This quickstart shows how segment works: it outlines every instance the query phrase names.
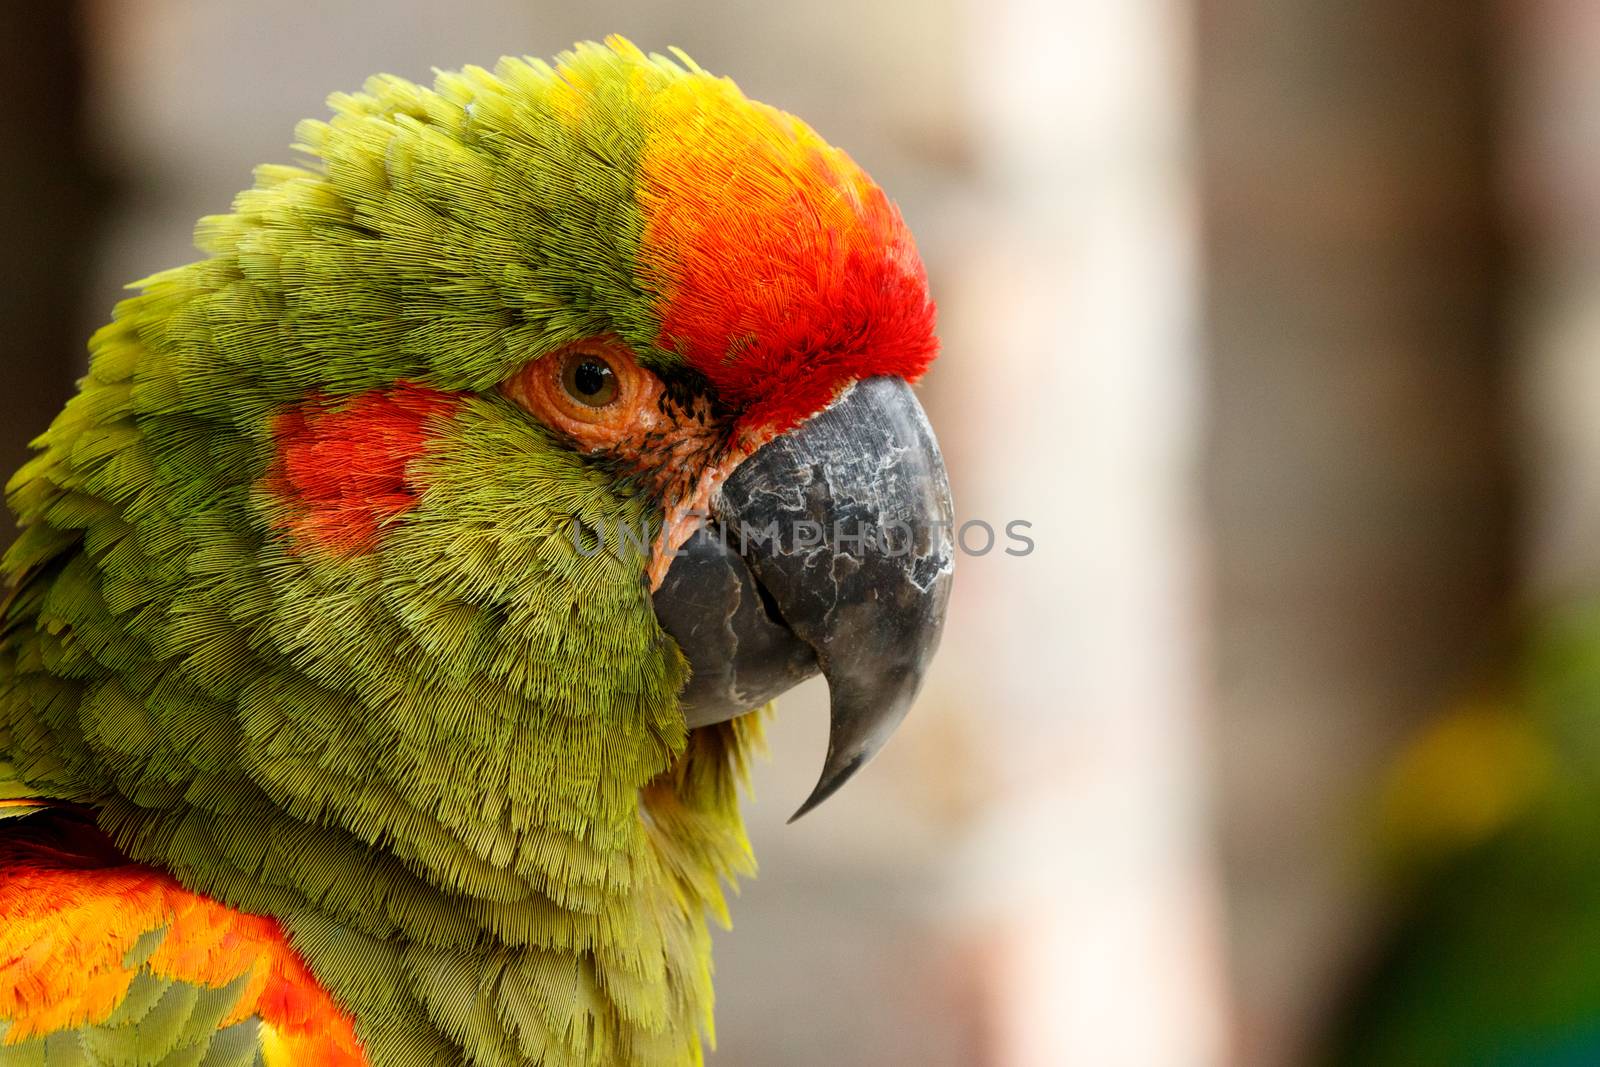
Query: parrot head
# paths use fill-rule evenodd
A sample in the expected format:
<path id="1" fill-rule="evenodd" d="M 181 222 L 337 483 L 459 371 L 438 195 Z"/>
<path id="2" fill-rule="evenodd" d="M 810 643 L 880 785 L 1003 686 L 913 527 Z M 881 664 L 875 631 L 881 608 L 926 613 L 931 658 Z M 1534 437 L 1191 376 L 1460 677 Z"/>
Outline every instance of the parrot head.
<path id="1" fill-rule="evenodd" d="M 934 311 L 916 248 L 895 207 L 852 161 L 793 117 L 745 98 L 731 82 L 642 53 L 616 38 L 606 47 L 582 46 L 556 70 L 532 61 L 442 77 L 433 94 L 394 79 L 374 79 L 363 97 L 335 98 L 336 119 L 299 130 L 326 175 L 270 174 L 234 215 L 208 223 L 202 240 L 236 255 L 239 277 L 210 310 L 210 340 L 168 371 L 201 418 L 220 404 L 270 452 L 253 496 L 277 578 L 306 580 L 304 629 L 284 642 L 333 670 L 364 671 L 350 642 L 318 632 L 312 613 L 338 631 L 339 605 L 381 589 L 423 658 L 450 660 L 440 671 L 483 670 L 480 649 L 508 657 L 495 665 L 575 715 L 622 698 L 657 699 L 637 672 L 685 683 L 676 705 L 690 729 L 740 716 L 820 670 L 831 684 L 832 732 L 825 770 L 804 811 L 832 793 L 883 741 L 909 707 L 941 629 L 951 570 L 949 490 L 934 437 L 909 386 L 935 357 Z M 271 314 L 251 320 L 250 296 L 271 293 Z"/>

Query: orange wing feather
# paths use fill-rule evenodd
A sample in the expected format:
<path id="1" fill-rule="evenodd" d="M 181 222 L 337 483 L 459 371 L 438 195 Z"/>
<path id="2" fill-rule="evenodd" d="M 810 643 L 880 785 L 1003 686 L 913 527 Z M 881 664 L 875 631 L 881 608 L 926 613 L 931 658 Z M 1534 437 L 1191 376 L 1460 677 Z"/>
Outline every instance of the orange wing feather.
<path id="1" fill-rule="evenodd" d="M 54 1032 L 104 1023 L 126 996 L 141 967 L 156 976 L 216 989 L 245 977 L 242 995 L 220 1025 L 227 1026 L 255 1016 L 259 1021 L 264 1060 L 268 1067 L 315 1064 L 336 1067 L 363 1067 L 366 1063 L 351 1021 L 313 977 L 274 919 L 239 912 L 183 888 L 166 873 L 128 863 L 107 867 L 35 866 L 10 862 L 0 872 L 0 1019 L 11 1023 L 2 1043 L 12 1044 Z M 142 936 L 160 929 L 165 931 L 156 949 L 143 962 L 128 959 Z"/>

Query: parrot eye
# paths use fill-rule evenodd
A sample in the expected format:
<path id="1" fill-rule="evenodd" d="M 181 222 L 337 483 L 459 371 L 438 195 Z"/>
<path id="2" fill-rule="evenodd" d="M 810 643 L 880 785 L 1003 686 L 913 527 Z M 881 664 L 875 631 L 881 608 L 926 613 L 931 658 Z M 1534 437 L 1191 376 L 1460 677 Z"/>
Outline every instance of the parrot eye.
<path id="1" fill-rule="evenodd" d="M 567 355 L 563 361 L 561 373 L 561 383 L 568 396 L 574 401 L 593 408 L 601 408 L 613 402 L 617 397 L 619 390 L 616 373 L 606 359 L 598 354 L 578 350 Z"/>
<path id="2" fill-rule="evenodd" d="M 603 336 L 582 340 L 548 353 L 528 363 L 501 386 L 508 397 L 545 424 L 566 434 L 586 452 L 610 450 L 629 440 L 642 438 L 662 416 L 663 384 L 654 374 L 640 366 L 628 347 L 615 337 Z"/>

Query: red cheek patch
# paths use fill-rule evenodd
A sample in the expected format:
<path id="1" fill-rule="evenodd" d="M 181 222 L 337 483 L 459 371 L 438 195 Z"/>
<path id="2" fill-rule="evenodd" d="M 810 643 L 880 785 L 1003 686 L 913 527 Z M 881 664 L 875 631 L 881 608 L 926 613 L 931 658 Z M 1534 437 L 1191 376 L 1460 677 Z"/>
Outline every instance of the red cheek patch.
<path id="1" fill-rule="evenodd" d="M 272 430 L 277 453 L 266 486 L 287 508 L 280 524 L 298 545 L 316 547 L 342 555 L 356 555 L 376 548 L 381 529 L 414 507 L 423 488 L 409 473 L 413 461 L 425 453 L 438 420 L 450 417 L 462 403 L 461 396 L 403 382 L 393 388 L 337 399 L 315 396 L 277 416 Z"/>

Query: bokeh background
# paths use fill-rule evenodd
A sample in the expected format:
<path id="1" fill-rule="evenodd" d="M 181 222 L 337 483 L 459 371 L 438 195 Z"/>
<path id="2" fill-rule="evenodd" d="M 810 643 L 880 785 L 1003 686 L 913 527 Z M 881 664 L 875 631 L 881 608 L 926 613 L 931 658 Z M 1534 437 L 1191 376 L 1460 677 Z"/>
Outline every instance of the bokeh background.
<path id="1" fill-rule="evenodd" d="M 1031 522 L 1034 552 L 962 557 L 944 646 L 920 705 L 889 749 L 839 797 L 791 828 L 783 824 L 820 765 L 825 732 L 820 683 L 784 701 L 748 812 L 763 875 L 745 886 L 718 952 L 718 1064 L 769 1067 L 1301 1064 L 1382 943 L 1396 898 L 1367 848 L 1386 769 L 1416 729 L 1492 668 L 1517 620 L 1600 585 L 1600 4 L 1582 0 L 818 0 L 794 4 L 515 0 L 54 0 L 4 5 L 0 34 L 0 468 L 13 469 L 84 367 L 84 341 L 130 280 L 190 260 L 193 219 L 224 210 L 258 161 L 289 161 L 293 123 L 378 70 L 413 77 L 621 32 L 648 50 L 674 45 L 847 148 L 899 201 L 921 244 L 940 306 L 944 352 L 922 393 L 949 459 L 960 519 Z"/>

